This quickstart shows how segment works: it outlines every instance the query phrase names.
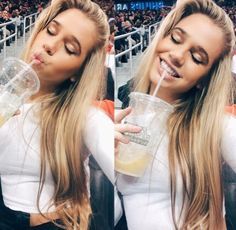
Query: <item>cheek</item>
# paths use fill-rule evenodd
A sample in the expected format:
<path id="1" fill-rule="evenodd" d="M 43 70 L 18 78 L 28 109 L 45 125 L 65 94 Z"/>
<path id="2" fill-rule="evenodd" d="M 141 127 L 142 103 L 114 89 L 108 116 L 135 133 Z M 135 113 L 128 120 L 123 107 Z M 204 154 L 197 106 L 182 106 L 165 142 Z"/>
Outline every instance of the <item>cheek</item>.
<path id="1" fill-rule="evenodd" d="M 43 31 L 39 32 L 34 41 L 32 46 L 40 46 L 45 42 L 43 41 L 47 40 L 44 35 Z"/>
<path id="2" fill-rule="evenodd" d="M 62 59 L 60 63 L 58 61 L 58 63 L 54 65 L 55 71 L 56 72 L 60 75 L 70 76 L 77 72 L 79 72 L 77 71 L 81 68 L 82 62 L 82 60 L 74 60 L 76 61 L 69 59 L 67 61 L 64 59 Z"/>
<path id="3" fill-rule="evenodd" d="M 190 73 L 191 79 L 194 82 L 198 82 L 205 78 L 206 78 L 206 77 L 208 74 L 210 70 L 210 68 L 203 67 L 202 69 L 202 67 L 198 67 L 194 66 L 195 67 L 190 68 L 189 75 Z"/>
<path id="4" fill-rule="evenodd" d="M 164 38 L 160 41 L 156 47 L 156 52 L 159 53 L 166 52 L 170 50 L 171 49 L 171 45 L 172 45 L 170 42 L 169 38 L 167 37 L 165 38 Z"/>
<path id="5" fill-rule="evenodd" d="M 205 76 L 206 76 L 202 71 L 198 71 L 193 69 L 187 76 L 183 79 L 184 81 L 182 85 L 183 87 L 185 92 L 198 85 L 199 83 L 201 88 L 202 87 L 203 87 L 205 83 L 204 82 Z"/>
<path id="6" fill-rule="evenodd" d="M 52 74 L 54 73 L 59 76 L 69 76 L 73 74 L 75 71 L 76 73 L 76 68 L 70 66 L 69 64 L 65 63 L 61 63 L 61 64 L 60 66 L 58 62 L 58 65 L 54 65 L 53 69 L 52 67 L 51 70 Z"/>
<path id="7" fill-rule="evenodd" d="M 53 57 L 52 63 L 54 63 L 55 67 L 56 65 L 58 69 L 72 70 L 79 69 L 81 66 L 84 60 L 84 58 L 80 56 L 70 55 L 66 54 L 62 47 L 60 52 Z"/>

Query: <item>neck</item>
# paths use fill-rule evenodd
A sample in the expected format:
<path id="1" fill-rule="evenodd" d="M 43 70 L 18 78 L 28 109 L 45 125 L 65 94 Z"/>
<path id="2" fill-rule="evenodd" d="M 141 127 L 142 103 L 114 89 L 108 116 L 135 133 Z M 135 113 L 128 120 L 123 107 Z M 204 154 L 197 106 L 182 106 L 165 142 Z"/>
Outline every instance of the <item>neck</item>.
<path id="1" fill-rule="evenodd" d="M 55 84 L 54 86 L 48 84 L 48 81 L 47 83 L 42 81 L 40 81 L 40 88 L 38 92 L 30 97 L 29 101 L 32 102 L 40 98 L 41 97 L 54 92 L 55 88 Z"/>

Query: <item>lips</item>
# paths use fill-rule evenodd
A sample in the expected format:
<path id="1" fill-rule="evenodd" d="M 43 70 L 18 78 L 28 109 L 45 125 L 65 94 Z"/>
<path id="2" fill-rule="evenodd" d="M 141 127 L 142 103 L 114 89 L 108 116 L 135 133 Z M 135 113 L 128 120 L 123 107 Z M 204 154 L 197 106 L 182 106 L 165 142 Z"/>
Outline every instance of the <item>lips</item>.
<path id="1" fill-rule="evenodd" d="M 171 67 L 166 61 L 162 60 L 160 62 L 161 68 L 167 72 L 171 77 L 176 78 L 180 78 L 180 77 L 176 70 Z"/>
<path id="2" fill-rule="evenodd" d="M 32 62 L 33 60 L 34 64 L 40 64 L 45 63 L 43 58 L 41 54 L 37 53 L 34 53 L 32 57 Z"/>

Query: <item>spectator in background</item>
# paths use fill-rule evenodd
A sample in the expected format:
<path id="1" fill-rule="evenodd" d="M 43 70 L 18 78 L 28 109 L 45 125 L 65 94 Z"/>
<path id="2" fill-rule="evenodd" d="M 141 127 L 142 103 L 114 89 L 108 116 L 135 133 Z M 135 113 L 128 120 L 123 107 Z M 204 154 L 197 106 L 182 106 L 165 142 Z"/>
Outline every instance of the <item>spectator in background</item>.
<path id="1" fill-rule="evenodd" d="M 24 25 L 23 24 L 23 18 L 20 14 L 19 10 L 17 9 L 15 9 L 12 13 L 12 18 L 16 20 L 17 30 L 17 34 L 18 32 L 17 36 L 23 36 Z"/>

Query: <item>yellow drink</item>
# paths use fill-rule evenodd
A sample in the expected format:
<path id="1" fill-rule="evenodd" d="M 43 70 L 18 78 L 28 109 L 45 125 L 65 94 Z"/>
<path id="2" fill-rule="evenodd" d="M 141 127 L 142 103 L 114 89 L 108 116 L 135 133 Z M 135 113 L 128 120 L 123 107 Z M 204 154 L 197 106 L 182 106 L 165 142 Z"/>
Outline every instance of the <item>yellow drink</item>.
<path id="1" fill-rule="evenodd" d="M 0 127 L 5 123 L 5 119 L 4 116 L 3 117 L 0 113 Z"/>
<path id="2" fill-rule="evenodd" d="M 131 159 L 129 159 L 129 157 L 123 159 L 118 156 L 116 156 L 115 161 L 115 170 L 121 173 L 132 176 L 138 177 L 142 176 L 142 175 L 150 162 L 152 158 L 152 155 L 147 153 L 148 152 L 135 152 L 135 154 L 133 154 Z M 121 155 L 125 156 L 127 154 L 125 153 Z"/>

